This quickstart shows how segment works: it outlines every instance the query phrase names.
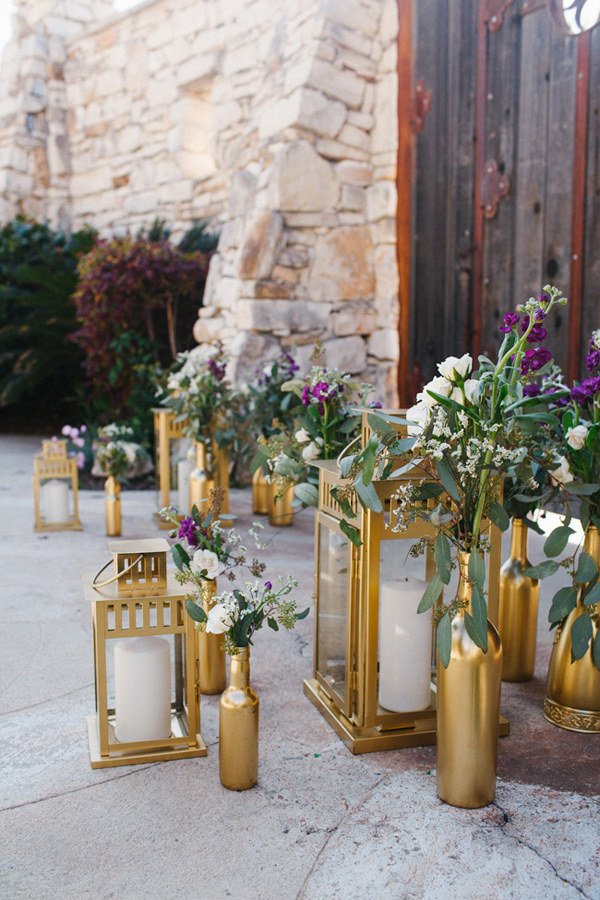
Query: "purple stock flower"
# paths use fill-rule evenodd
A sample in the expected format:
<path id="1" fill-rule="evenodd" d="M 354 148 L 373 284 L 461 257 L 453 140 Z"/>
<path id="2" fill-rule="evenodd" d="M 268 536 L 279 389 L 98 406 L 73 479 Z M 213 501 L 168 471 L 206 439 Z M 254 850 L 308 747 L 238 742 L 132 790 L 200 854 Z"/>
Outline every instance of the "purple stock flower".
<path id="1" fill-rule="evenodd" d="M 186 516 L 181 520 L 177 538 L 185 540 L 191 547 L 198 547 L 198 539 L 196 533 L 196 524 L 194 520 L 191 516 Z"/>
<path id="2" fill-rule="evenodd" d="M 526 397 L 536 397 L 541 393 L 541 389 L 539 384 L 535 382 L 531 383 L 523 386 L 523 395 Z"/>
<path id="3" fill-rule="evenodd" d="M 543 347 L 539 347 L 535 349 L 530 349 L 525 352 L 525 356 L 521 362 L 521 374 L 524 376 L 532 372 L 538 371 L 547 363 L 552 359 L 550 351 Z"/>
<path id="4" fill-rule="evenodd" d="M 596 376 L 584 380 L 578 385 L 573 386 L 571 390 L 571 397 L 574 402 L 580 405 L 593 399 L 594 395 L 600 390 L 600 376 Z"/>
<path id="5" fill-rule="evenodd" d="M 223 380 L 225 376 L 226 368 L 226 362 L 219 363 L 214 359 L 209 359 L 207 365 L 209 371 L 214 378 L 219 381 Z"/>
<path id="6" fill-rule="evenodd" d="M 382 405 L 380 401 L 374 401 L 370 403 L 371 408 L 378 409 L 382 409 Z"/>
<path id="7" fill-rule="evenodd" d="M 547 337 L 547 330 L 540 324 L 537 323 L 545 318 L 545 312 L 538 310 L 535 316 L 536 321 L 532 327 L 527 339 L 528 343 L 531 344 L 537 343 L 543 340 Z M 521 325 L 522 332 L 525 333 L 530 324 L 530 317 L 526 314 Z"/>
<path id="8" fill-rule="evenodd" d="M 586 367 L 588 371 L 592 371 L 600 367 L 600 350 L 594 348 L 589 351 L 585 359 Z"/>
<path id="9" fill-rule="evenodd" d="M 301 399 L 303 404 L 308 407 L 310 404 L 310 397 L 311 393 L 309 385 L 305 385 L 302 391 Z"/>
<path id="10" fill-rule="evenodd" d="M 320 381 L 312 388 L 312 394 L 315 399 L 320 400 L 324 400 L 329 399 L 329 385 L 325 381 Z"/>
<path id="11" fill-rule="evenodd" d="M 264 585 L 265 589 L 269 591 L 272 590 L 272 584 L 270 581 L 266 581 Z"/>
<path id="12" fill-rule="evenodd" d="M 502 333 L 509 333 L 515 327 L 518 325 L 520 318 L 519 313 L 516 312 L 506 313 L 503 320 L 504 324 L 498 328 Z"/>

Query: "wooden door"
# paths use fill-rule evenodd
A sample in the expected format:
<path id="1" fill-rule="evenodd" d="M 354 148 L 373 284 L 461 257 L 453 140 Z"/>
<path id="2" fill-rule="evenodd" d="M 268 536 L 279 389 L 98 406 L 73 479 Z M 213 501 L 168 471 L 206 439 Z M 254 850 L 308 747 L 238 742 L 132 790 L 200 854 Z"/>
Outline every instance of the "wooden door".
<path id="1" fill-rule="evenodd" d="M 560 31 L 548 10 L 553 0 L 423 0 L 411 3 L 399 0 L 400 28 L 409 4 L 412 17 L 412 76 L 410 104 L 399 98 L 400 146 L 410 140 L 413 152 L 411 165 L 410 284 L 404 284 L 411 301 L 399 328 L 410 329 L 409 351 L 402 356 L 399 383 L 402 402 L 412 402 L 418 382 L 432 378 L 438 362 L 450 355 L 496 351 L 503 315 L 548 283 L 561 287 L 571 302 L 549 321 L 547 345 L 565 373 L 578 378 L 590 330 L 600 327 L 600 237 L 598 199 L 600 192 L 600 28 L 575 36 Z M 399 191 L 406 190 L 407 166 L 399 170 Z"/>

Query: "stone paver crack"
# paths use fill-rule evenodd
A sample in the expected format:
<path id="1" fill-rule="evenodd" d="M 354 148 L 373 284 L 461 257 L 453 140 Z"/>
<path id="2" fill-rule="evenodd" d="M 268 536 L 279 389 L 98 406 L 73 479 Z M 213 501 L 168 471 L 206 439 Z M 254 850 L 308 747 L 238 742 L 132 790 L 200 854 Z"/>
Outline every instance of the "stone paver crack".
<path id="1" fill-rule="evenodd" d="M 547 858 L 537 848 L 521 837 L 515 834 L 511 834 L 506 830 L 506 826 L 512 823 L 511 817 L 496 799 L 492 804 L 503 816 L 503 822 L 499 823 L 500 829 L 505 836 L 510 839 L 533 852 L 537 857 L 548 865 L 558 879 L 566 885 L 572 887 L 587 900 L 592 900 L 594 899 L 579 886 L 560 874 L 555 865 Z"/>
<path id="2" fill-rule="evenodd" d="M 371 798 L 374 790 L 391 777 L 389 774 L 385 774 L 372 784 L 367 792 L 356 806 L 351 807 L 345 811 L 337 823 L 328 829 L 318 829 L 325 832 L 327 836 L 312 865 L 304 880 L 295 900 L 302 900 L 307 884 L 318 864 L 332 837 L 347 820 L 361 810 Z"/>

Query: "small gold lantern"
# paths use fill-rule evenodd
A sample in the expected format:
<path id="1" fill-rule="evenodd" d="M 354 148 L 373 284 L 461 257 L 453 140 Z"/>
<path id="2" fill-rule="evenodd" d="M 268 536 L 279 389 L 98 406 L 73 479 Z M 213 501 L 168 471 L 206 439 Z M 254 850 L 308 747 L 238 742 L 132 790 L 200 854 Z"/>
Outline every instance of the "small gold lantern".
<path id="1" fill-rule="evenodd" d="M 44 440 L 42 444 L 42 450 L 35 455 L 34 462 L 33 476 L 35 531 L 82 530 L 78 509 L 78 472 L 75 458 L 67 456 L 67 440 Z"/>
<path id="2" fill-rule="evenodd" d="M 171 506 L 171 492 L 175 489 L 178 475 L 177 465 L 172 465 L 171 458 L 171 442 L 185 440 L 186 436 L 184 432 L 187 422 L 186 417 L 179 417 L 168 407 L 153 408 L 154 424 L 156 468 L 158 475 L 158 496 L 159 508 L 154 515 L 154 520 L 161 530 L 172 529 L 173 525 L 160 517 L 160 509 Z"/>
<path id="3" fill-rule="evenodd" d="M 95 666 L 96 713 L 87 719 L 92 769 L 171 759 L 205 756 L 207 751 L 200 732 L 200 709 L 198 643 L 194 623 L 185 611 L 185 594 L 172 576 L 167 574 L 168 542 L 160 539 L 109 542 L 113 556 L 114 575 L 102 582 L 88 574 L 84 575 L 84 596 L 90 602 L 92 613 Z M 151 704 L 155 695 L 166 691 L 167 727 L 162 734 L 149 738 L 139 733 L 146 727 L 142 716 L 157 715 L 154 706 L 148 712 L 141 708 L 146 700 Z M 109 707 L 109 693 L 114 674 L 115 707 Z M 110 641 L 119 640 L 114 655 L 108 652 Z M 119 694 L 123 699 L 119 723 Z M 118 660 L 117 651 L 120 646 L 124 648 Z M 141 693 L 136 701 L 135 690 Z"/>
<path id="4" fill-rule="evenodd" d="M 356 548 L 341 530 L 342 509 L 330 492 L 335 485 L 343 484 L 336 461 L 315 461 L 319 471 L 319 497 L 316 515 L 315 553 L 316 563 L 315 588 L 315 641 L 313 677 L 304 681 L 304 693 L 317 708 L 352 752 L 357 753 L 434 744 L 436 739 L 434 652 L 435 643 L 431 634 L 431 678 L 429 704 L 425 709 L 408 712 L 396 712 L 385 709 L 379 704 L 380 674 L 380 594 L 382 584 L 405 573 L 413 576 L 420 561 L 408 558 L 408 548 L 421 537 L 435 534 L 429 523 L 417 520 L 402 534 L 390 530 L 397 501 L 393 496 L 400 485 L 423 480 L 422 471 L 406 472 L 397 479 L 372 482 L 384 510 L 379 513 L 357 507 L 357 518 L 350 520 L 360 533 L 362 545 Z M 489 619 L 497 622 L 501 537 L 499 530 L 492 526 L 488 575 Z M 429 581 L 435 572 L 433 553 L 426 551 L 424 579 Z M 362 438 L 364 447 L 371 431 L 364 413 Z M 508 734 L 508 722 L 501 717 L 500 735 Z"/>

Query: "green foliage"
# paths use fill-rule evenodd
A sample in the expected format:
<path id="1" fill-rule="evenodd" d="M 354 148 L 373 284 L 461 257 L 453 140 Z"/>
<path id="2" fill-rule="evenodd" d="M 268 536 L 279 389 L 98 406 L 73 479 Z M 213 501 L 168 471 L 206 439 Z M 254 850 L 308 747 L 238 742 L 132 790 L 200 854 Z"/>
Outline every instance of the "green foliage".
<path id="1" fill-rule="evenodd" d="M 180 251 L 185 254 L 199 252 L 210 256 L 216 249 L 219 237 L 219 233 L 210 230 L 210 223 L 208 219 L 201 219 L 195 221 L 193 225 L 186 231 L 178 246 Z"/>
<path id="2" fill-rule="evenodd" d="M 68 237 L 53 231 L 48 226 L 19 218 L 0 229 L 0 407 L 18 404 L 30 406 L 46 415 L 68 417 L 75 396 L 83 359 L 82 351 L 67 338 L 75 326 L 75 309 L 72 299 L 77 280 L 77 262 L 80 255 L 89 251 L 95 241 L 95 233 L 87 228 Z"/>

